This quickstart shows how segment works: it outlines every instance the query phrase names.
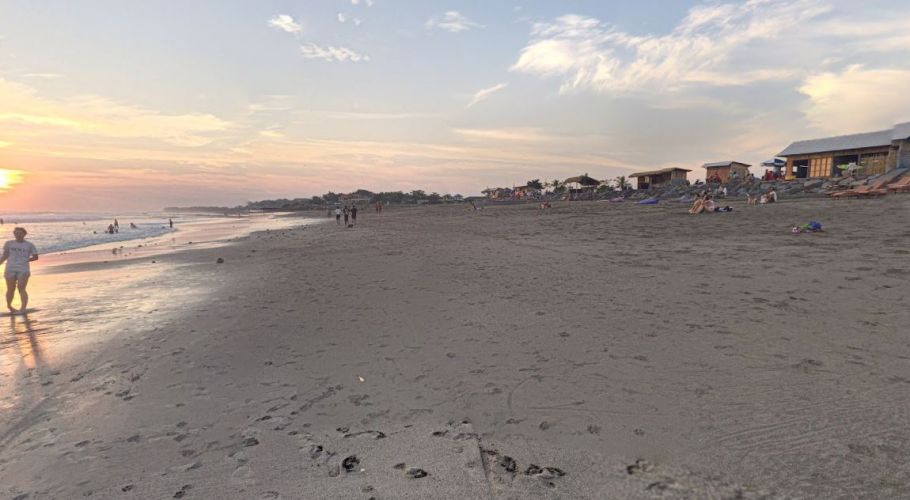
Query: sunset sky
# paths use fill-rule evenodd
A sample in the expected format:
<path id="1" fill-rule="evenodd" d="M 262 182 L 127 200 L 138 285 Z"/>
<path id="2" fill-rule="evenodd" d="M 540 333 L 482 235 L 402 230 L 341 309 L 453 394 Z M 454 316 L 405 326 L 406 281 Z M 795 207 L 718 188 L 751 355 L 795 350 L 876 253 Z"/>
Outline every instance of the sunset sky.
<path id="1" fill-rule="evenodd" d="M 588 173 L 601 179 L 642 170 L 676 165 L 697 170 L 707 161 L 736 160 L 758 164 L 797 139 L 883 129 L 910 118 L 910 17 L 904 0 L 769 0 L 696 2 L 661 0 L 523 1 L 379 0 L 244 1 L 0 0 L 0 168 L 11 172 L 0 176 L 0 207 L 4 212 L 46 210 L 113 211 L 157 209 L 167 205 L 234 205 L 263 198 L 312 196 L 326 191 L 422 189 L 444 193 L 476 194 L 485 187 Z"/>

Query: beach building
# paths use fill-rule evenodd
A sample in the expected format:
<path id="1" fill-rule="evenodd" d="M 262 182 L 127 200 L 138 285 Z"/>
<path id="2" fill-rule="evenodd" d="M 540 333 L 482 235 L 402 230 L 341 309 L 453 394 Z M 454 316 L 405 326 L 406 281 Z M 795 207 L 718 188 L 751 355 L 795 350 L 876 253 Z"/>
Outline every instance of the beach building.
<path id="1" fill-rule="evenodd" d="M 513 188 L 513 196 L 518 199 L 522 199 L 531 198 L 538 196 L 541 192 L 541 190 L 535 187 L 526 185 Z"/>
<path id="2" fill-rule="evenodd" d="M 725 183 L 732 177 L 737 177 L 741 179 L 748 177 L 750 173 L 749 168 L 751 165 L 735 161 L 724 161 L 720 162 L 707 163 L 702 166 L 706 169 L 706 182 L 718 182 Z"/>
<path id="3" fill-rule="evenodd" d="M 562 183 L 568 188 L 569 198 L 570 200 L 593 199 L 595 190 L 602 182 L 591 177 L 587 173 L 583 175 L 568 178 Z"/>
<path id="4" fill-rule="evenodd" d="M 513 190 L 506 188 L 487 188 L 481 192 L 486 195 L 488 199 L 493 200 L 504 200 L 511 199 L 513 194 Z"/>
<path id="5" fill-rule="evenodd" d="M 898 168 L 910 168 L 910 122 L 896 125 L 891 129 L 879 131 L 794 142 L 777 156 L 786 158 L 786 179 L 807 178 L 819 178 L 840 176 L 846 165 L 855 164 L 863 174 L 869 175 L 882 173 Z"/>
<path id="6" fill-rule="evenodd" d="M 641 172 L 630 174 L 630 177 L 636 178 L 637 184 L 637 189 L 644 190 L 660 187 L 675 181 L 685 184 L 687 180 L 687 174 L 692 170 L 676 167 L 662 169 L 651 171 Z"/>

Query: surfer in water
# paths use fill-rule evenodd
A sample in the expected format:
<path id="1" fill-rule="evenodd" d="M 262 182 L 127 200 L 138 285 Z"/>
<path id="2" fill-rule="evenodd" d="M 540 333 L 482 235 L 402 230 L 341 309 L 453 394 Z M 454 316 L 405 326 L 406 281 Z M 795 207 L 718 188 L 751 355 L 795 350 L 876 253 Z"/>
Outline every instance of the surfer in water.
<path id="1" fill-rule="evenodd" d="M 29 298 L 26 289 L 30 276 L 30 262 L 38 260 L 39 256 L 35 245 L 25 239 L 27 232 L 23 227 L 16 227 L 13 232 L 15 239 L 7 241 L 4 245 L 2 256 L 0 256 L 0 266 L 6 261 L 6 266 L 4 275 L 7 285 L 6 300 L 9 311 L 14 314 L 18 312 L 12 305 L 15 292 L 18 288 L 21 304 L 21 311 L 26 312 Z"/>

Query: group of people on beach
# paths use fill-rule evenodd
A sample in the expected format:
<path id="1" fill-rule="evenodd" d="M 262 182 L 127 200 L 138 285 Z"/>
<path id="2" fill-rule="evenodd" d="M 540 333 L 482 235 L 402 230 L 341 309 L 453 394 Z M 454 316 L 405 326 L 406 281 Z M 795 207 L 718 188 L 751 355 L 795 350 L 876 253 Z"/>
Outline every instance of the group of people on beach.
<path id="1" fill-rule="evenodd" d="M 705 193 L 698 195 L 689 211 L 692 214 L 722 212 L 729 212 L 733 211 L 733 208 L 729 206 L 719 207 L 710 194 Z"/>
<path id="2" fill-rule="evenodd" d="M 355 204 L 350 208 L 346 205 L 343 207 L 336 207 L 334 211 L 335 218 L 338 225 L 341 225 L 341 220 L 343 216 L 345 227 L 352 227 L 356 224 L 358 209 Z"/>
<path id="3" fill-rule="evenodd" d="M 694 214 L 718 212 L 733 212 L 732 206 L 719 206 L 710 194 L 706 192 L 698 193 L 692 206 L 689 210 L 689 213 Z M 754 197 L 750 194 L 747 194 L 747 204 L 751 205 L 773 203 L 778 202 L 778 195 L 774 189 L 770 189 L 767 193 L 762 194 L 758 197 Z M 726 196 L 726 188 L 723 188 L 722 194 Z"/>

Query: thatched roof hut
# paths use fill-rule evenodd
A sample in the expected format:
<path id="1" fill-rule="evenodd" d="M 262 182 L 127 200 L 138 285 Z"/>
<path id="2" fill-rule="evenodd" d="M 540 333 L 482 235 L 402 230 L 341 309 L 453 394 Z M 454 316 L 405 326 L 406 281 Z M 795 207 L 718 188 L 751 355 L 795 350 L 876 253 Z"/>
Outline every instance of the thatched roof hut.
<path id="1" fill-rule="evenodd" d="M 582 187 L 595 187 L 600 185 L 602 182 L 591 177 L 586 174 L 583 175 L 569 178 L 564 181 L 564 184 L 577 184 Z"/>

